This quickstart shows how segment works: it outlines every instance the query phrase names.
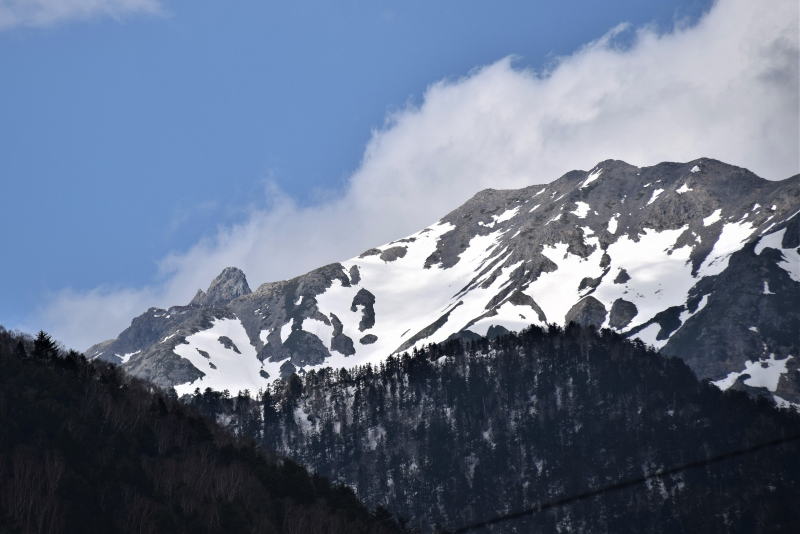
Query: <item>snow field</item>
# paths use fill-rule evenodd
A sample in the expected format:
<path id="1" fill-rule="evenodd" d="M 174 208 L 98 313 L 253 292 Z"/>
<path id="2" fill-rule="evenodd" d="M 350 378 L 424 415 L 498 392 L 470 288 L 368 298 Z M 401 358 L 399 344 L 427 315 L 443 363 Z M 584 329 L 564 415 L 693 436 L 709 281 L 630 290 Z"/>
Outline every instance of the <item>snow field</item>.
<path id="1" fill-rule="evenodd" d="M 256 348 L 250 344 L 249 338 L 239 319 L 215 319 L 211 328 L 192 334 L 185 339 L 187 343 L 178 345 L 172 350 L 178 355 L 186 359 L 196 368 L 206 374 L 201 379 L 174 386 L 177 395 L 190 394 L 198 387 L 203 390 L 207 387 L 220 391 L 227 389 L 234 395 L 241 390 L 248 389 L 254 394 L 261 388 L 267 385 L 268 381 L 258 374 L 261 370 L 265 370 L 273 377 L 278 376 L 279 362 L 263 366 L 256 356 Z M 228 336 L 241 353 L 225 347 L 217 339 L 221 336 Z M 198 349 L 207 352 L 211 358 L 206 358 L 199 353 Z M 216 369 L 212 368 L 210 364 L 214 365 Z"/>

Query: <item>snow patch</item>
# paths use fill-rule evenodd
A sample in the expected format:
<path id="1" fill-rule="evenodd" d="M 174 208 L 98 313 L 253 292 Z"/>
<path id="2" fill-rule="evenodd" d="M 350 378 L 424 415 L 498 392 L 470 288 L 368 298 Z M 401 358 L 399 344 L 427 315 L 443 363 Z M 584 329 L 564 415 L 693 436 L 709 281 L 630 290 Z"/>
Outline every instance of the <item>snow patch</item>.
<path id="1" fill-rule="evenodd" d="M 283 325 L 280 329 L 280 337 L 281 343 L 285 343 L 288 337 L 291 333 L 293 320 L 291 318 L 288 322 Z"/>
<path id="2" fill-rule="evenodd" d="M 762 294 L 765 295 L 774 295 L 775 293 L 770 290 L 768 281 L 764 279 L 763 284 Z"/>
<path id="3" fill-rule="evenodd" d="M 511 219 L 517 215 L 519 211 L 519 206 L 517 207 L 506 210 L 503 214 L 497 216 L 493 216 L 494 222 L 497 223 L 501 223 Z"/>
<path id="4" fill-rule="evenodd" d="M 688 187 L 687 183 L 684 183 L 681 187 L 676 190 L 676 193 L 681 194 L 693 191 L 693 189 Z"/>
<path id="5" fill-rule="evenodd" d="M 704 308 L 708 302 L 708 295 L 704 294 L 693 313 L 687 309 L 681 312 L 679 319 L 681 326 L 670 334 L 670 337 L 682 327 L 688 319 L 700 312 Z"/>
<path id="6" fill-rule="evenodd" d="M 589 184 L 593 182 L 599 178 L 602 172 L 602 169 L 598 169 L 589 174 L 585 181 L 581 184 L 580 189 L 586 188 Z"/>
<path id="7" fill-rule="evenodd" d="M 555 263 L 558 268 L 554 271 L 542 273 L 524 292 L 533 298 L 543 310 L 549 322 L 563 323 L 565 315 L 571 306 L 580 299 L 578 288 L 581 281 L 584 277 L 598 278 L 603 272 L 599 265 L 603 252 L 596 237 L 589 237 L 584 240 L 589 245 L 595 247 L 593 252 L 587 259 L 568 252 L 569 244 L 561 242 L 554 245 L 545 245 L 541 253 Z"/>
<path id="8" fill-rule="evenodd" d="M 634 327 L 651 319 L 657 313 L 671 306 L 680 306 L 685 303 L 689 290 L 698 282 L 691 274 L 692 268 L 690 260 L 691 246 L 673 248 L 678 238 L 689 226 L 679 228 L 661 231 L 645 228 L 644 233 L 638 236 L 636 241 L 624 234 L 608 246 L 606 253 L 612 258 L 608 268 L 613 274 L 623 268 L 631 278 L 626 284 L 615 284 L 610 276 L 604 277 L 592 294 L 609 309 L 612 303 L 619 297 L 636 304 L 638 312 L 630 324 Z M 598 277 L 595 270 L 576 267 L 577 285 L 583 277 Z M 578 299 L 572 299 L 566 306 L 574 304 Z M 602 251 L 595 252 L 600 259 Z"/>
<path id="9" fill-rule="evenodd" d="M 647 205 L 649 205 L 656 201 L 659 196 L 663 193 L 664 189 L 659 189 L 654 190 L 650 199 L 647 203 Z"/>
<path id="10" fill-rule="evenodd" d="M 132 356 L 141 352 L 141 350 L 137 350 L 137 351 L 121 355 L 122 356 L 118 355 L 119 356 L 121 360 L 120 364 L 124 364 L 128 362 Z"/>
<path id="11" fill-rule="evenodd" d="M 800 403 L 794 403 L 787 400 L 777 395 L 773 395 L 773 399 L 776 404 L 777 408 L 789 408 L 794 410 L 800 412 Z"/>
<path id="12" fill-rule="evenodd" d="M 174 353 L 187 360 L 205 375 L 193 382 L 189 382 L 173 386 L 178 395 L 190 394 L 198 387 L 202 390 L 208 387 L 218 391 L 227 389 L 233 393 L 247 389 L 253 395 L 268 384 L 267 380 L 260 375 L 260 370 L 265 370 L 274 378 L 279 376 L 279 368 L 282 362 L 261 363 L 256 356 L 256 351 L 239 319 L 214 319 L 211 327 L 188 336 L 185 344 L 180 344 L 173 349 Z M 218 340 L 222 336 L 229 337 L 240 353 L 221 345 Z M 207 352 L 209 359 L 202 355 L 199 351 Z"/>
<path id="13" fill-rule="evenodd" d="M 800 253 L 795 249 L 781 247 L 786 228 L 784 228 L 764 236 L 760 238 L 754 249 L 755 255 L 760 255 L 765 248 L 770 248 L 775 249 L 781 252 L 784 257 L 776 264 L 781 268 L 796 282 L 800 282 Z"/>
<path id="14" fill-rule="evenodd" d="M 638 333 L 634 336 L 648 345 L 652 346 L 657 349 L 659 349 L 664 346 L 669 339 L 657 340 L 656 338 L 662 327 L 657 323 L 652 323 Z"/>
<path id="15" fill-rule="evenodd" d="M 745 363 L 745 369 L 739 372 L 731 372 L 725 378 L 712 382 L 715 386 L 724 391 L 733 386 L 739 377 L 746 374 L 751 376 L 744 380 L 744 384 L 753 387 L 763 387 L 767 389 L 771 392 L 775 392 L 781 375 L 787 372 L 787 363 L 793 356 L 788 356 L 783 359 L 776 359 L 775 354 L 770 354 L 769 357 L 754 361 L 747 360 Z"/>
<path id="16" fill-rule="evenodd" d="M 576 201 L 576 209 L 570 212 L 580 218 L 585 218 L 588 213 L 590 208 L 589 204 L 581 201 Z"/>
<path id="17" fill-rule="evenodd" d="M 717 222 L 721 219 L 721 209 L 717 209 L 710 215 L 704 218 L 703 219 L 703 223 L 705 227 L 707 227 Z"/>
<path id="18" fill-rule="evenodd" d="M 700 267 L 699 272 L 699 276 L 710 276 L 718 274 L 724 270 L 727 266 L 730 255 L 740 249 L 743 243 L 752 235 L 754 228 L 749 222 L 737 222 L 724 225 L 722 231 L 713 248 Z"/>
<path id="19" fill-rule="evenodd" d="M 176 333 L 171 334 L 167 336 L 163 339 L 162 339 L 160 343 L 164 343 L 168 340 L 177 335 L 177 331 Z"/>
<path id="20" fill-rule="evenodd" d="M 609 220 L 608 224 L 607 229 L 609 233 L 614 234 L 616 233 L 618 226 L 618 221 L 619 213 L 617 213 Z"/>
<path id="21" fill-rule="evenodd" d="M 700 170 L 699 166 L 695 165 L 695 167 L 694 165 L 690 171 L 691 173 L 695 173 L 700 172 Z"/>
<path id="22" fill-rule="evenodd" d="M 485 307 L 489 300 L 500 291 L 500 287 L 509 281 L 511 274 L 520 264 L 502 267 L 502 257 L 510 251 L 495 249 L 502 232 L 498 231 L 473 237 L 460 255 L 456 264 L 446 269 L 436 265 L 424 267 L 425 261 L 435 250 L 440 237 L 454 228 L 450 223 L 437 224 L 417 234 L 414 242 L 409 243 L 406 256 L 387 265 L 373 256 L 355 258 L 342 263 L 345 271 L 356 264 L 361 275 L 360 287 L 367 289 L 375 296 L 375 330 L 379 339 L 373 344 L 357 347 L 357 354 L 346 358 L 334 352 L 321 366 L 327 367 L 352 366 L 380 362 L 413 335 L 447 314 L 448 320 L 435 332 L 418 343 L 423 344 L 442 341 L 465 326 L 468 322 L 486 312 Z M 331 287 L 316 297 L 318 309 L 325 315 L 336 314 L 343 326 L 343 333 L 355 341 L 366 333 L 359 331 L 359 322 L 362 316 L 361 310 L 353 312 L 350 307 L 358 287 L 343 287 L 339 281 L 334 281 Z M 499 258 L 498 267 L 484 274 L 469 291 L 461 293 L 466 280 L 472 280 L 488 262 Z M 498 321 L 510 320 L 513 310 L 509 308 L 491 319 Z M 497 268 L 499 273 L 488 288 L 480 287 L 488 277 L 497 273 Z M 316 368 L 307 366 L 306 370 Z"/>

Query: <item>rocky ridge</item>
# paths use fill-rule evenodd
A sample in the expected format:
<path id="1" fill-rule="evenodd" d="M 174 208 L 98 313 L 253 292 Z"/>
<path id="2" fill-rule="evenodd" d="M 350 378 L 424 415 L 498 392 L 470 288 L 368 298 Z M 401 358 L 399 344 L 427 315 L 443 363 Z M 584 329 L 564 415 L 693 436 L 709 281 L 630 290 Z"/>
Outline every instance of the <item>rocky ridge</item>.
<path id="1" fill-rule="evenodd" d="M 276 378 L 314 368 L 375 363 L 394 353 L 455 337 L 465 338 L 521 329 L 530 324 L 575 322 L 615 330 L 684 359 L 700 377 L 712 379 L 720 388 L 748 389 L 782 402 L 800 403 L 800 310 L 800 174 L 781 181 L 766 181 L 747 170 L 705 158 L 684 163 L 666 163 L 640 168 L 615 159 L 602 162 L 589 171 L 572 171 L 549 184 L 514 190 L 484 190 L 431 226 L 405 238 L 368 250 L 356 258 L 322 267 L 290 280 L 266 283 L 251 292 L 243 272 L 227 267 L 205 292 L 199 291 L 189 305 L 147 310 L 116 338 L 91 347 L 86 355 L 119 363 L 129 372 L 182 393 L 205 388 L 255 391 Z"/>

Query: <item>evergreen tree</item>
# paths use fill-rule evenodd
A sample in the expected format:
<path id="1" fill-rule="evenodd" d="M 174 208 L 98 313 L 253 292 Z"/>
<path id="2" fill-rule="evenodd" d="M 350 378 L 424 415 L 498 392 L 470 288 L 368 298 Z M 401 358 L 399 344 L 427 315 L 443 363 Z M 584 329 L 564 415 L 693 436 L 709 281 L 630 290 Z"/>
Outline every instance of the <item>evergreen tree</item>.
<path id="1" fill-rule="evenodd" d="M 46 359 L 58 356 L 59 352 L 56 342 L 48 334 L 40 330 L 34 342 L 33 349 L 33 357 L 40 359 Z"/>

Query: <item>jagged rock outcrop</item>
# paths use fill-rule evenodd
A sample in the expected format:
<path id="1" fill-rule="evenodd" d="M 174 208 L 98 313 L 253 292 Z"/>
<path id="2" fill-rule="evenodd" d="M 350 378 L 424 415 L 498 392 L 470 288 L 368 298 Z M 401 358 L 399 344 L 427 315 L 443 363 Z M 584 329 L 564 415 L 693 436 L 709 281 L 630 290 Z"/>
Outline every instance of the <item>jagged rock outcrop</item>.
<path id="1" fill-rule="evenodd" d="M 235 267 L 227 267 L 212 281 L 207 291 L 199 290 L 189 305 L 202 306 L 222 306 L 226 305 L 233 300 L 239 297 L 250 294 L 251 290 L 247 282 L 245 274 L 239 269 Z"/>

